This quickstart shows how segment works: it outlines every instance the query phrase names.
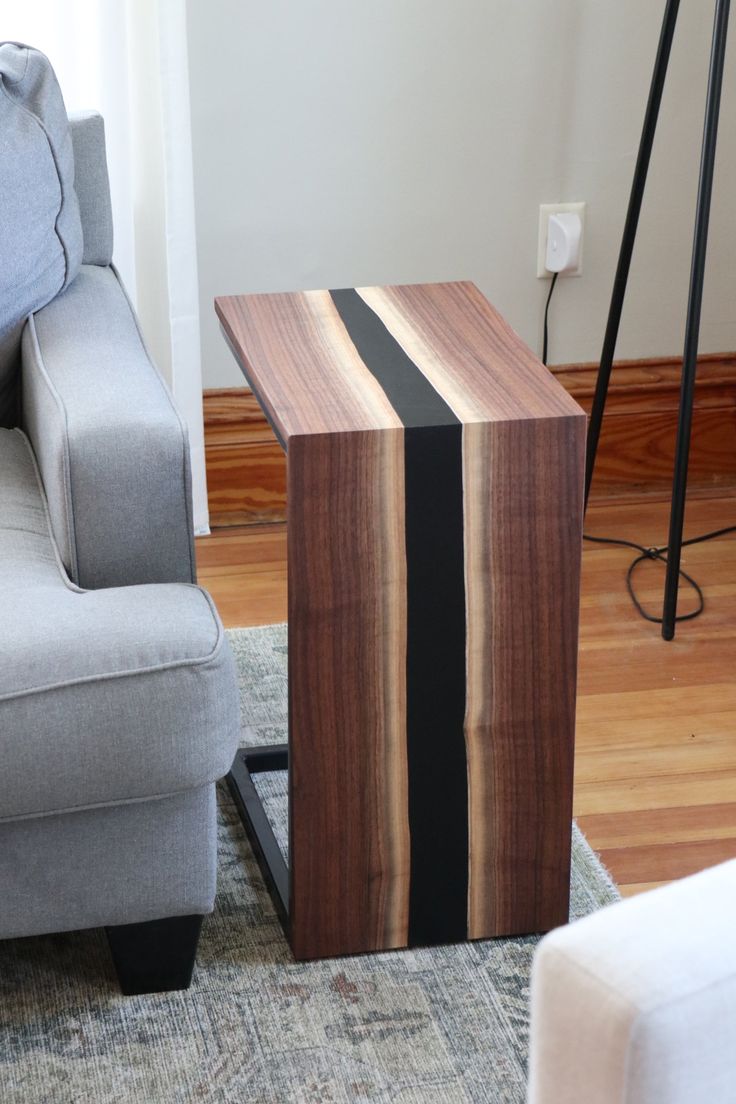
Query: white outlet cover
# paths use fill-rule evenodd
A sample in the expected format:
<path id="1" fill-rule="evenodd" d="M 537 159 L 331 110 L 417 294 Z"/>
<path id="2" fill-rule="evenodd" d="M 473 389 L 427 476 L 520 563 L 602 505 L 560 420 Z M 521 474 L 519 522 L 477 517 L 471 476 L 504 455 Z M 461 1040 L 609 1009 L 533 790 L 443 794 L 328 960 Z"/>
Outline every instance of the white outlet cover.
<path id="1" fill-rule="evenodd" d="M 577 269 L 559 274 L 563 277 L 582 275 L 585 232 L 585 202 L 573 202 L 571 203 L 562 203 L 542 204 L 539 208 L 538 252 L 537 257 L 537 278 L 551 277 L 552 273 L 545 266 L 549 217 L 555 214 L 570 213 L 577 213 L 581 219 L 580 263 Z"/>

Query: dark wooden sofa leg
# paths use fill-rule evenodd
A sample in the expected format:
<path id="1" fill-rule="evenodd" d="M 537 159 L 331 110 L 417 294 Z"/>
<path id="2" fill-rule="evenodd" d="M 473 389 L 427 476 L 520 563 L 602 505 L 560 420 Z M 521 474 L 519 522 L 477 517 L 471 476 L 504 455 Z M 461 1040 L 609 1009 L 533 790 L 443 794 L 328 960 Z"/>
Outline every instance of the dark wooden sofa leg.
<path id="1" fill-rule="evenodd" d="M 187 915 L 139 923 L 107 927 L 106 933 L 122 992 L 125 996 L 185 989 L 190 985 L 203 916 L 199 915 Z"/>

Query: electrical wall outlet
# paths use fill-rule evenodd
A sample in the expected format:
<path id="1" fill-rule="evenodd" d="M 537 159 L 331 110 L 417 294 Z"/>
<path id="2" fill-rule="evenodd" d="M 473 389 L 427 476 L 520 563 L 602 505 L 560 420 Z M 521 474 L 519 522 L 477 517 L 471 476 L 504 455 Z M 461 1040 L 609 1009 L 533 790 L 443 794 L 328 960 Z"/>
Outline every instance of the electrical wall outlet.
<path id="1" fill-rule="evenodd" d="M 582 267 L 585 230 L 585 202 L 542 204 L 539 209 L 539 221 L 537 267 L 537 278 L 551 277 L 552 273 L 545 266 L 548 232 L 548 224 L 550 216 L 555 214 L 574 213 L 579 215 L 581 222 L 582 230 L 580 242 L 580 262 L 577 268 L 560 274 L 564 277 L 571 276 L 578 276 L 582 274 Z"/>

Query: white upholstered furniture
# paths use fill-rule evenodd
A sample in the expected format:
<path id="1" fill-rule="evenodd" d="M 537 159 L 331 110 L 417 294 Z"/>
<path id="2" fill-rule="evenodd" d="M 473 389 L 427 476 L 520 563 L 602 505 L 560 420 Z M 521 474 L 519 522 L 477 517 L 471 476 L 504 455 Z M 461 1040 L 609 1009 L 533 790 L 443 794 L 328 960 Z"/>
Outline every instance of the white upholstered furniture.
<path id="1" fill-rule="evenodd" d="M 736 1099 L 736 859 L 662 888 L 624 900 L 546 936 L 537 949 L 533 969 L 529 1104 L 732 1104 Z"/>

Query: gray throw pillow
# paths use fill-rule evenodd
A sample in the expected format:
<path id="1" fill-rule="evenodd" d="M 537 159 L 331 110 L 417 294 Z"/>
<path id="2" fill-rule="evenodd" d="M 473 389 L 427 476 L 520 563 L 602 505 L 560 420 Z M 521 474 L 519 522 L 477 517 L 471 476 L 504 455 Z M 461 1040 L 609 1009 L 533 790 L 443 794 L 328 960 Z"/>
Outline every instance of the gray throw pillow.
<path id="1" fill-rule="evenodd" d="M 0 47 L 0 426 L 15 425 L 18 358 L 21 332 L 27 316 L 50 301 L 72 281 L 81 264 L 83 241 L 78 201 L 74 188 L 74 162 L 68 120 L 61 92 L 49 60 L 39 51 L 19 43 L 1 42 Z"/>

